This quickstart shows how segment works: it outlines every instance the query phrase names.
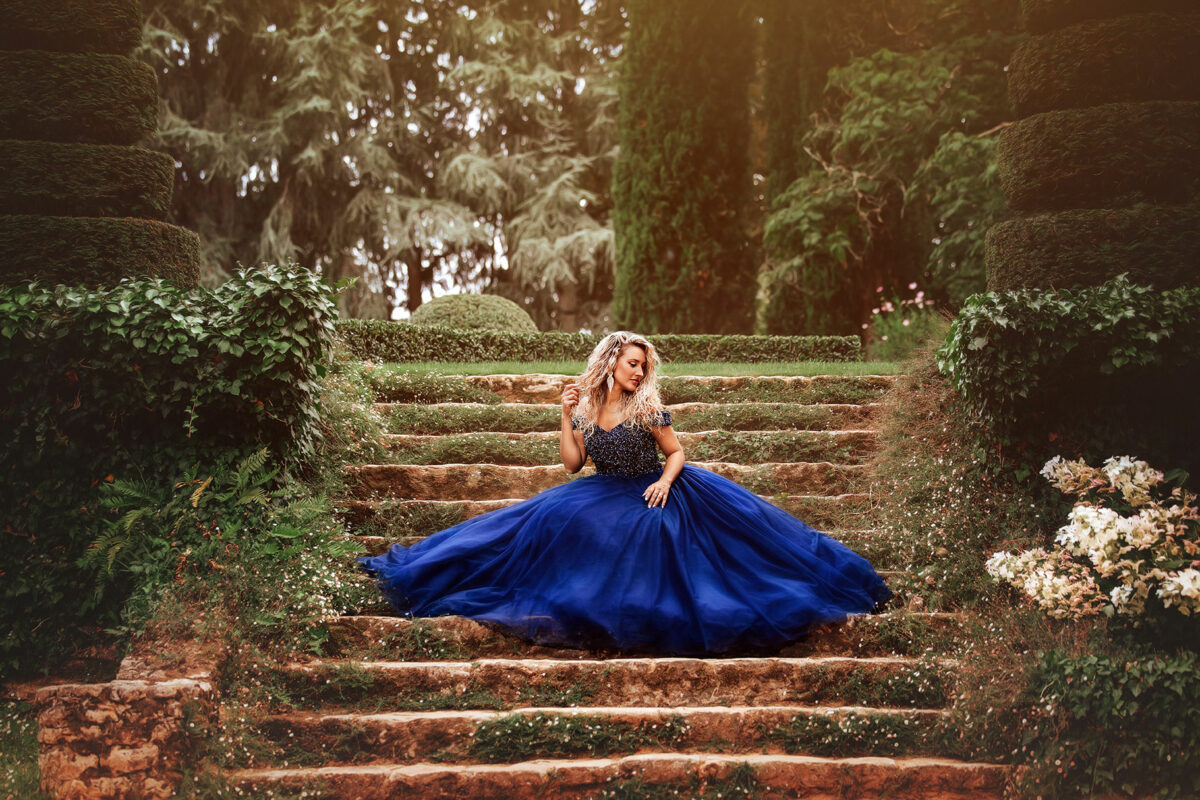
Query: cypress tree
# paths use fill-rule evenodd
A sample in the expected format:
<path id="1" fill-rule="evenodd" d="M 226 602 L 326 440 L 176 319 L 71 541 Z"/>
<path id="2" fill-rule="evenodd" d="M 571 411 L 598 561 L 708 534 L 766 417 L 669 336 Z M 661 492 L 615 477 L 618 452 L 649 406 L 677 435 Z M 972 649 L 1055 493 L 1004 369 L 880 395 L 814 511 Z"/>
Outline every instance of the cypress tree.
<path id="1" fill-rule="evenodd" d="M 837 63 L 826 34 L 828 24 L 827 5 L 819 0 L 763 0 L 763 41 L 765 68 L 763 115 L 766 130 L 767 170 L 766 195 L 768 203 L 784 191 L 792 182 L 810 169 L 814 161 L 803 151 L 802 138 L 811 127 L 810 116 L 821 107 L 828 69 Z"/>
<path id="2" fill-rule="evenodd" d="M 631 0 L 628 5 L 630 28 L 620 68 L 619 156 L 614 167 L 613 224 L 617 248 L 613 311 L 618 325 L 646 332 L 691 332 L 742 333 L 752 329 L 755 288 L 755 257 L 747 229 L 751 189 L 749 158 L 750 121 L 748 95 L 754 64 L 754 27 L 748 4 L 713 0 Z"/>

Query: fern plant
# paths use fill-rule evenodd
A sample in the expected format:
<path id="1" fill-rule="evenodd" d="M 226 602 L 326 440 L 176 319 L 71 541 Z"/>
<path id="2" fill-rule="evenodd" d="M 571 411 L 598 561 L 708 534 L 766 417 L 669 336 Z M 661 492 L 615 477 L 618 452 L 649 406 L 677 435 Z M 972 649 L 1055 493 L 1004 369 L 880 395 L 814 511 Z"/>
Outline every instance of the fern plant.
<path id="1" fill-rule="evenodd" d="M 113 481 L 102 488 L 100 502 L 102 507 L 120 516 L 106 521 L 102 533 L 92 542 L 77 563 L 92 572 L 92 596 L 98 600 L 114 587 L 129 588 L 129 583 L 147 597 L 170 578 L 177 578 L 189 564 L 219 565 L 221 551 L 250 523 L 262 517 L 276 493 L 275 483 L 279 468 L 268 468 L 269 451 L 263 447 L 242 459 L 231 472 L 216 470 L 205 476 L 199 465 L 186 466 L 181 477 L 169 484 L 147 479 Z"/>

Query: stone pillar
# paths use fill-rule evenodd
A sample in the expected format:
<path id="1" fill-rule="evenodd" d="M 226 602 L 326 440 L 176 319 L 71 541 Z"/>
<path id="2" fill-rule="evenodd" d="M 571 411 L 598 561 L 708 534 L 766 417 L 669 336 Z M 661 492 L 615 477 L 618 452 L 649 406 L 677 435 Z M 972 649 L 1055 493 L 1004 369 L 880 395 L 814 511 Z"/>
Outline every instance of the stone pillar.
<path id="1" fill-rule="evenodd" d="M 138 0 L 0 0 L 0 283 L 39 278 L 50 282 L 104 284 L 128 275 L 168 278 L 180 285 L 195 286 L 199 273 L 199 239 L 193 232 L 166 223 L 174 182 L 175 163 L 170 155 L 135 146 L 157 128 L 157 76 L 150 66 L 127 57 L 141 39 L 141 12 Z"/>
<path id="2" fill-rule="evenodd" d="M 57 800 L 167 800 L 174 795 L 182 775 L 181 766 L 188 760 L 191 748 L 188 723 L 211 721 L 215 714 L 215 694 L 211 681 L 182 678 L 162 681 L 118 680 L 101 684 L 72 684 L 46 687 L 37 693 L 40 757 L 43 791 Z"/>
<path id="3" fill-rule="evenodd" d="M 986 256 L 989 289 L 1076 288 L 1098 284 L 1127 271 L 1131 281 L 1163 289 L 1200 284 L 1200 57 L 1200 4 L 1193 0 L 1021 0 L 1026 27 L 1032 35 L 1013 53 L 1008 86 L 1018 120 L 1000 134 L 999 163 L 1004 191 L 1017 217 L 994 227 L 988 234 Z"/>

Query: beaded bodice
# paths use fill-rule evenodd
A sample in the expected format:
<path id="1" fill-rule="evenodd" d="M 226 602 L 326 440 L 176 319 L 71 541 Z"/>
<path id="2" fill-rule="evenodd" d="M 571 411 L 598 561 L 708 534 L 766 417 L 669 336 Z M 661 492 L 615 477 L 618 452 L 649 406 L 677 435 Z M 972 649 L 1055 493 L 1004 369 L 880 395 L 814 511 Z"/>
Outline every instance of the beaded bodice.
<path id="1" fill-rule="evenodd" d="M 658 444 L 649 430 L 632 425 L 619 424 L 610 430 L 606 430 L 597 425 L 593 432 L 585 433 L 584 440 L 587 456 L 591 458 L 598 474 L 619 474 L 634 477 L 662 469 L 662 464 L 658 459 Z M 670 410 L 663 409 L 661 413 L 662 420 L 661 425 L 672 425 Z M 577 430 L 580 426 L 573 417 L 572 428 Z"/>

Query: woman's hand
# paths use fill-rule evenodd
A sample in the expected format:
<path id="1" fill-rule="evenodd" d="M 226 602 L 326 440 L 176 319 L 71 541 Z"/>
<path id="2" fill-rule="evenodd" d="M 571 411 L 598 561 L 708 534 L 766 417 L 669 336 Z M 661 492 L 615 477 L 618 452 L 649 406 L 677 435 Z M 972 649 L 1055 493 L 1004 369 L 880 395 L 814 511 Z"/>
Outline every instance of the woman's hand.
<path id="1" fill-rule="evenodd" d="M 573 383 L 565 385 L 562 397 L 563 417 L 569 417 L 577 405 L 579 400 L 579 393 L 577 385 Z"/>
<path id="2" fill-rule="evenodd" d="M 659 480 L 647 487 L 643 495 L 644 499 L 648 500 L 648 507 L 653 507 L 656 505 L 660 505 L 664 507 L 671 487 L 671 482 L 666 480 Z"/>

